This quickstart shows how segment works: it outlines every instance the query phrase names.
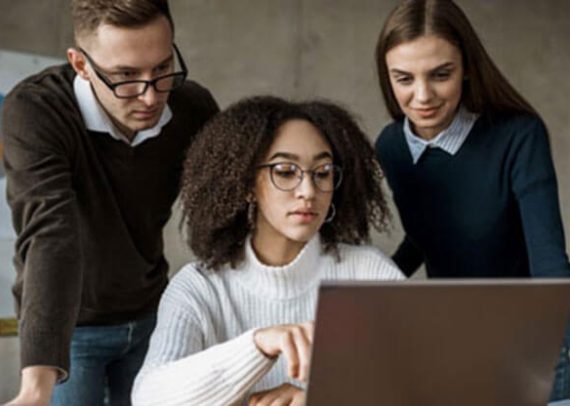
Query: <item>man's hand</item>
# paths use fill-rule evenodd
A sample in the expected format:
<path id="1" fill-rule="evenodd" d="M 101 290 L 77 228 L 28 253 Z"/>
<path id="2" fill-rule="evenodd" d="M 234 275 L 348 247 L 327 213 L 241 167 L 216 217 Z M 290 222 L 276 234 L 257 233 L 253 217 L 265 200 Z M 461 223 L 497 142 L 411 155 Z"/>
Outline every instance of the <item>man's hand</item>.
<path id="1" fill-rule="evenodd" d="M 279 405 L 288 406 L 301 406 L 305 404 L 305 395 L 304 391 L 290 384 L 286 383 L 275 388 L 253 394 L 249 399 L 248 406 L 281 406 Z"/>
<path id="2" fill-rule="evenodd" d="M 276 357 L 283 353 L 288 366 L 288 375 L 292 378 L 307 382 L 309 371 L 311 347 L 313 339 L 314 322 L 306 322 L 301 324 L 281 325 L 264 328 L 255 331 L 254 336 L 254 341 L 259 350 L 269 357 Z"/>
<path id="3" fill-rule="evenodd" d="M 41 366 L 32 366 L 22 369 L 22 380 L 20 392 L 16 398 L 5 405 L 7 406 L 49 406 L 53 389 L 57 378 L 57 369 L 53 367 Z"/>

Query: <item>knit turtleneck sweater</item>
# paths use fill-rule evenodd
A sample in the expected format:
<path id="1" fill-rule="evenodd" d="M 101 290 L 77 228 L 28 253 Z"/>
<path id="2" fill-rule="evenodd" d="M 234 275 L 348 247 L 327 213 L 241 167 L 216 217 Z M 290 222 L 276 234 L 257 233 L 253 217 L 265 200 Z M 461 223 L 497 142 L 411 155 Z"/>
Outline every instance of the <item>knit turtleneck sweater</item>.
<path id="1" fill-rule="evenodd" d="M 144 364 L 135 382 L 132 397 L 133 405 L 224 405 L 240 403 L 249 394 L 277 386 L 287 382 L 300 386 L 299 382 L 287 378 L 285 359 L 271 360 L 258 350 L 253 340 L 253 333 L 257 329 L 273 325 L 299 323 L 314 319 L 319 281 L 324 280 L 374 280 L 403 279 L 402 275 L 390 259 L 373 247 L 339 244 L 340 261 L 323 252 L 319 237 L 310 240 L 293 261 L 285 266 L 275 267 L 262 264 L 256 256 L 251 246 L 251 240 L 247 240 L 245 259 L 236 269 L 226 268 L 216 272 L 202 268 L 196 263 L 186 265 L 171 281 L 161 300 L 157 323 Z"/>

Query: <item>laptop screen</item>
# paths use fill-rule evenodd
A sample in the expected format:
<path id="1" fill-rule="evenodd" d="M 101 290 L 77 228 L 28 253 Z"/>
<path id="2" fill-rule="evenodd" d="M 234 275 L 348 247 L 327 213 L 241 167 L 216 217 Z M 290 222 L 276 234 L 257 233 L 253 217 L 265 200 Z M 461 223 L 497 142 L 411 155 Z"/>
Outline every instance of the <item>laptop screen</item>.
<path id="1" fill-rule="evenodd" d="M 493 405 L 543 406 L 547 403 L 566 326 L 570 320 L 570 280 L 539 279 L 492 280 L 463 279 L 389 282 L 324 282 L 320 288 L 307 399 L 307 405 L 423 405 Z"/>

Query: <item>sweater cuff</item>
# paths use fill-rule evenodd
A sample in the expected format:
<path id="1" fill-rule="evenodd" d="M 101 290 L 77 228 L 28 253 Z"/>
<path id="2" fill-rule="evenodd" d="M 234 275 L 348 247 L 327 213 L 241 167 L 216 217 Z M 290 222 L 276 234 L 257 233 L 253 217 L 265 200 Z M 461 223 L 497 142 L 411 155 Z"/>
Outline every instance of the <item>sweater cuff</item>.
<path id="1" fill-rule="evenodd" d="M 31 366 L 50 366 L 56 368 L 58 371 L 57 383 L 61 383 L 68 379 L 68 374 L 70 362 L 69 347 L 69 339 L 66 339 L 61 333 L 51 332 L 20 332 L 20 339 L 21 369 Z"/>
<path id="2" fill-rule="evenodd" d="M 275 359 L 269 358 L 258 349 L 254 341 L 254 332 L 258 329 L 252 329 L 235 338 L 224 344 L 227 345 L 225 351 L 226 357 L 214 362 L 212 366 L 214 370 L 219 370 L 219 374 L 224 377 L 224 382 L 230 387 L 238 384 L 244 387 L 248 387 L 252 386 L 264 376 L 274 363 Z"/>

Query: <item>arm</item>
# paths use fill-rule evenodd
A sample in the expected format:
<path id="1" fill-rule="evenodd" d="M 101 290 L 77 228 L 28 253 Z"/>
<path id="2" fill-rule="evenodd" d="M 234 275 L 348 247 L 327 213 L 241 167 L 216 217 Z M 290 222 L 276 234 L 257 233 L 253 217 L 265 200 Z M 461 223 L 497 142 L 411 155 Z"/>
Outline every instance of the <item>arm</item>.
<path id="1" fill-rule="evenodd" d="M 26 405 L 31 406 L 49 406 L 53 387 L 55 384 L 57 376 L 57 370 L 51 367 L 35 366 L 31 366 L 23 369 L 22 372 L 22 382 L 20 391 L 17 397 L 7 404 L 6 406 L 22 406 Z"/>
<path id="2" fill-rule="evenodd" d="M 516 138 L 510 157 L 512 162 L 510 176 L 515 197 L 518 204 L 529 258 L 530 269 L 532 276 L 553 277 L 570 277 L 570 268 L 565 250 L 565 240 L 558 199 L 557 182 L 546 130 L 542 122 L 537 118 L 529 122 L 528 126 L 523 129 L 524 133 Z"/>
<path id="3" fill-rule="evenodd" d="M 213 341 L 218 327 L 209 325 L 209 321 L 213 319 L 205 301 L 215 300 L 215 293 L 202 283 L 194 283 L 189 279 L 199 272 L 194 269 L 189 269 L 190 273 L 183 270 L 176 275 L 165 292 L 159 305 L 157 325 L 151 339 L 149 348 L 144 364 L 135 381 L 132 394 L 132 405 L 208 405 L 231 404 L 242 399 L 250 388 L 270 370 L 275 362 L 257 349 L 253 337 L 254 331 L 250 330 L 241 335 L 222 343 L 208 347 L 208 343 Z"/>
<path id="4" fill-rule="evenodd" d="M 384 128 L 384 129 L 378 137 L 375 143 L 375 147 L 376 157 L 386 177 L 387 183 L 393 191 L 393 184 L 396 171 L 394 170 L 395 160 L 399 155 L 394 153 L 394 145 L 403 134 L 399 134 L 395 132 L 396 124 L 392 124 Z M 410 239 L 406 234 L 404 239 L 400 244 L 398 248 L 392 257 L 393 260 L 403 273 L 408 277 L 414 274 L 417 269 L 421 266 L 424 261 L 424 255 Z"/>
<path id="5" fill-rule="evenodd" d="M 271 369 L 277 357 L 282 354 L 286 357 L 290 376 L 303 380 L 307 379 L 312 337 L 312 323 L 276 326 L 249 331 L 219 344 L 209 346 L 220 327 L 219 322 L 207 302 L 216 300 L 216 292 L 200 281 L 197 270 L 189 268 L 178 273 L 164 294 L 159 307 L 157 323 L 144 364 L 136 379 L 133 390 L 132 399 L 134 405 L 172 405 L 176 404 L 199 405 L 232 404 L 244 398 L 249 390 Z"/>
<path id="6" fill-rule="evenodd" d="M 14 290 L 18 300 L 20 327 L 21 364 L 24 369 L 31 366 L 51 366 L 60 370 L 60 378 L 65 378 L 69 363 L 69 348 L 72 331 L 76 321 L 81 293 L 81 254 L 78 215 L 72 181 L 71 145 L 63 137 L 71 131 L 67 126 L 68 118 L 63 116 L 61 107 L 55 108 L 50 107 L 61 101 L 35 94 L 32 90 L 20 87 L 17 92 L 11 94 L 6 98 L 3 108 L 3 134 L 5 138 L 4 152 L 8 191 L 8 200 L 11 207 L 14 226 L 18 235 L 16 243 L 15 262 L 18 274 Z M 28 374 L 23 374 L 23 387 L 27 386 Z"/>
<path id="7" fill-rule="evenodd" d="M 424 261 L 424 257 L 422 252 L 411 241 L 407 235 L 406 235 L 404 239 L 394 254 L 392 258 L 396 264 L 404 274 L 408 277 L 412 276 L 422 264 Z"/>

